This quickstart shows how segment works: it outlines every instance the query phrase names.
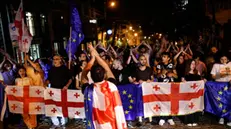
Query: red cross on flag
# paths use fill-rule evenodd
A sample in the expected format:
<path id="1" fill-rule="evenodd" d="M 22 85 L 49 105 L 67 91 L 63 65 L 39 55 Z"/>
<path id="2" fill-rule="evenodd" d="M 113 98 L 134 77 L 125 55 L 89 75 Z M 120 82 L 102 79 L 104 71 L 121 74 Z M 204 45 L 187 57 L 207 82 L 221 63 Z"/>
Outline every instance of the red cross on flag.
<path id="1" fill-rule="evenodd" d="M 62 116 L 72 118 L 85 118 L 84 105 L 84 97 L 80 90 L 64 90 L 52 88 L 47 88 L 44 95 L 45 103 L 45 112 L 46 116 Z"/>
<path id="2" fill-rule="evenodd" d="M 44 87 L 38 86 L 7 86 L 5 90 L 7 95 L 8 103 L 10 112 L 14 113 L 23 114 L 44 114 L 45 111 L 44 106 Z"/>
<path id="3" fill-rule="evenodd" d="M 19 32 L 15 32 L 18 34 L 18 42 L 19 48 L 21 52 L 26 52 L 26 54 L 29 50 L 31 44 L 32 38 L 32 37 L 29 31 L 27 26 L 24 22 L 24 18 L 23 7 L 22 0 L 19 6 L 18 10 L 16 14 L 14 23 L 16 28 L 15 30 Z"/>
<path id="4" fill-rule="evenodd" d="M 167 116 L 180 115 L 184 115 L 194 113 L 199 111 L 203 111 L 204 107 L 204 81 L 190 81 L 192 82 L 172 83 L 162 83 L 156 82 L 148 83 L 144 82 L 142 85 L 143 96 L 144 110 L 144 115 L 145 117 L 158 116 Z"/>

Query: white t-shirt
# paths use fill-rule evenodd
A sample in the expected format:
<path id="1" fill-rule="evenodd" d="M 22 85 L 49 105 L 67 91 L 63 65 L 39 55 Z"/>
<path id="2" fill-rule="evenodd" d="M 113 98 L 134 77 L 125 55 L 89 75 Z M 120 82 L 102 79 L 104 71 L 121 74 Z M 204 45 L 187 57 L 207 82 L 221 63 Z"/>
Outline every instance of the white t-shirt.
<path id="1" fill-rule="evenodd" d="M 231 75 L 226 76 L 224 77 L 220 77 L 220 73 L 225 72 L 229 69 L 231 72 L 231 62 L 230 62 L 226 64 L 214 64 L 212 69 L 211 72 L 212 75 L 216 76 L 216 77 L 215 81 L 220 82 L 229 82 L 231 79 Z"/>

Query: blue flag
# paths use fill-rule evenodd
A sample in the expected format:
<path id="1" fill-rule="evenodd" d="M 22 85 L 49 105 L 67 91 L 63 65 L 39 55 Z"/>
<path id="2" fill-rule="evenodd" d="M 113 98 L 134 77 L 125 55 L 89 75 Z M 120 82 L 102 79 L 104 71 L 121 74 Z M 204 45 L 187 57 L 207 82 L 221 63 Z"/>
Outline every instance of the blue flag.
<path id="1" fill-rule="evenodd" d="M 120 95 L 122 103 L 122 104 L 124 111 L 126 120 L 135 120 L 137 116 L 143 116 L 143 105 L 142 94 L 142 90 L 141 85 L 129 84 L 125 85 L 118 86 L 118 88 Z"/>
<path id="2" fill-rule="evenodd" d="M 77 9 L 71 0 L 71 20 L 70 18 L 71 24 L 71 35 L 70 35 L 71 37 L 67 46 L 66 47 L 66 51 L 69 56 L 69 58 L 73 58 L 75 53 L 76 53 L 77 49 L 79 45 L 82 41 L 84 39 L 84 35 L 82 31 L 82 25 L 79 14 Z"/>
<path id="3" fill-rule="evenodd" d="M 205 89 L 205 96 L 204 94 L 205 100 L 205 111 L 213 114 L 220 117 L 221 118 L 225 118 L 229 120 L 231 120 L 231 90 L 228 88 L 230 87 L 229 83 L 221 82 L 206 82 Z"/>
<path id="4" fill-rule="evenodd" d="M 93 106 L 92 108 L 93 102 L 93 85 L 89 85 L 88 88 L 87 86 L 84 92 L 84 105 L 85 109 L 86 121 L 86 129 L 95 129 L 94 127 L 92 113 L 93 115 Z"/>

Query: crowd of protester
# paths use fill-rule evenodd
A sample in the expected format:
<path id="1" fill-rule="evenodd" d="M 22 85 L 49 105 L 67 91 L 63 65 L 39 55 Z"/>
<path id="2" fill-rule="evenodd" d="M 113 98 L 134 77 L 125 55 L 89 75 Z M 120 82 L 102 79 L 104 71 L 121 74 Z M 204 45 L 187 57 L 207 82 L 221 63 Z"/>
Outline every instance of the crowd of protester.
<path id="1" fill-rule="evenodd" d="M 105 61 L 111 70 L 114 76 L 116 81 L 112 81 L 117 85 L 130 84 L 128 83 L 139 84 L 143 82 L 150 82 L 154 81 L 163 82 L 179 82 L 203 80 L 211 80 L 221 82 L 227 82 L 231 81 L 231 64 L 228 58 L 228 53 L 220 51 L 215 47 L 211 46 L 208 51 L 202 49 L 198 50 L 199 43 L 195 45 L 180 40 L 179 42 L 170 42 L 165 35 L 161 40 L 156 40 L 156 42 L 152 44 L 143 40 L 137 47 L 118 47 L 110 45 L 106 47 L 99 43 L 93 47 L 98 53 L 101 59 Z M 4 96 L 4 86 L 9 85 L 26 86 L 31 85 L 49 87 L 61 89 L 81 89 L 83 84 L 81 83 L 83 71 L 92 57 L 88 53 L 88 49 L 76 53 L 76 58 L 71 62 L 66 61 L 59 55 L 55 55 L 51 58 L 47 59 L 38 59 L 34 61 L 30 60 L 29 55 L 25 55 L 24 62 L 22 66 L 5 57 L 0 65 L 1 73 L 3 82 L 0 91 L 1 91 L 0 95 Z M 17 123 L 22 118 L 28 128 L 35 128 L 40 121 L 36 119 L 37 115 L 22 115 L 22 117 L 8 112 L 5 117 L 4 123 L 8 126 Z M 200 113 L 195 113 L 190 115 L 185 116 L 181 121 L 188 126 L 197 126 L 198 124 Z M 158 119 L 158 125 L 163 126 L 166 122 L 172 125 L 176 125 L 172 117 L 156 117 L 154 118 L 149 118 L 150 123 L 154 119 Z M 67 120 L 65 118 L 61 118 L 60 124 L 57 117 L 52 117 L 51 120 L 55 128 L 59 125 L 65 125 Z M 94 74 L 98 74 L 96 69 L 95 73 L 89 72 L 87 75 L 89 83 L 95 83 L 92 78 Z M 139 116 L 138 123 L 142 126 L 143 118 Z M 222 117 L 219 122 L 220 124 L 224 124 L 224 120 Z M 227 126 L 231 126 L 231 122 L 227 122 Z M 1 105 L 3 105 L 3 100 L 0 101 Z M 10 121 L 10 119 L 14 119 L 14 121 Z"/>

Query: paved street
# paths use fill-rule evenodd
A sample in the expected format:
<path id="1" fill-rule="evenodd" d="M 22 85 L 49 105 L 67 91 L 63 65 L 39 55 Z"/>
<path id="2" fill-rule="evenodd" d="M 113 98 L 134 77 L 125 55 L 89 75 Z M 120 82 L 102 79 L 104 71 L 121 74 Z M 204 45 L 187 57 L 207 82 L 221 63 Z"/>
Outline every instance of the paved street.
<path id="1" fill-rule="evenodd" d="M 176 122 L 176 126 L 170 126 L 166 124 L 165 126 L 161 127 L 160 126 L 153 123 L 144 122 L 144 125 L 143 125 L 139 127 L 135 126 L 136 124 L 137 123 L 132 123 L 132 124 L 134 127 L 134 129 L 231 129 L 231 127 L 229 127 L 222 125 L 218 125 L 216 121 L 213 116 L 204 116 L 200 118 L 200 121 L 199 126 L 195 127 L 188 127 L 182 124 L 178 118 L 174 118 L 174 119 Z M 69 120 L 68 125 L 67 123 L 66 129 L 85 129 L 85 124 L 80 120 Z M 49 119 L 45 119 L 42 123 L 40 123 L 38 127 L 35 129 L 49 129 L 50 125 L 51 127 L 51 121 L 50 123 Z M 8 129 L 27 129 L 24 124 L 19 125 L 6 128 Z M 2 128 L 0 128 L 0 129 L 4 129 Z"/>

